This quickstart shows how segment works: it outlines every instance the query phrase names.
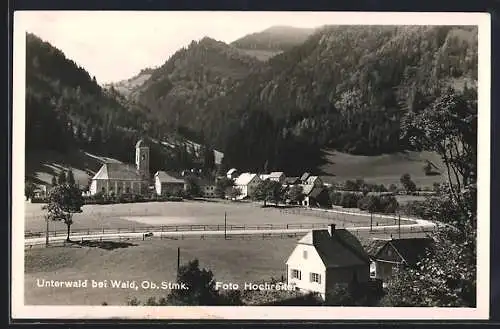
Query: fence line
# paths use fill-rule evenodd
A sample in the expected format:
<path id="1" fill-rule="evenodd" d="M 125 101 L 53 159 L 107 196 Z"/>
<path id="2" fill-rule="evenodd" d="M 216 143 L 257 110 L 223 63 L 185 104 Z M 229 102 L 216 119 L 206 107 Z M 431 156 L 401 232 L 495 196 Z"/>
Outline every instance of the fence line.
<path id="1" fill-rule="evenodd" d="M 76 247 L 85 246 L 84 243 L 99 242 L 122 242 L 142 240 L 150 240 L 154 239 L 159 240 L 218 240 L 222 239 L 229 240 L 257 240 L 272 239 L 276 238 L 281 239 L 295 239 L 304 235 L 304 232 L 280 233 L 271 233 L 267 232 L 256 234 L 230 234 L 225 237 L 223 233 L 219 234 L 203 234 L 201 231 L 199 235 L 187 234 L 182 234 L 174 236 L 161 232 L 160 234 L 149 236 L 142 235 L 134 236 L 128 236 L 106 237 L 101 236 L 80 238 L 73 236 L 73 242 L 69 243 L 64 240 L 58 241 L 50 241 L 49 246 L 53 247 L 70 245 Z M 362 230 L 354 228 L 348 230 L 358 237 L 373 237 L 379 235 L 392 235 L 404 237 L 417 233 L 430 233 L 435 232 L 437 228 L 414 227 L 407 227 L 405 231 L 398 232 L 395 228 L 372 231 Z M 45 247 L 45 241 L 38 241 L 25 244 L 25 249 L 31 249 L 34 247 Z"/>
<path id="2" fill-rule="evenodd" d="M 370 214 L 365 212 L 342 209 L 341 212 L 336 211 L 333 209 L 305 208 L 292 208 L 280 209 L 281 214 L 292 215 L 311 216 L 339 221 L 350 226 L 367 226 L 367 218 L 369 221 Z M 393 225 L 397 225 L 400 218 L 398 215 L 393 215 L 374 213 L 371 216 L 373 226 Z M 401 222 L 405 225 L 414 220 L 410 218 L 401 218 Z M 364 218 L 352 219 L 347 219 L 348 216 L 357 216 Z"/>
<path id="3" fill-rule="evenodd" d="M 77 228 L 71 230 L 71 235 L 112 234 L 129 233 L 162 232 L 202 231 L 217 231 L 224 232 L 225 228 L 227 231 L 240 230 L 257 230 L 292 229 L 307 229 L 326 228 L 329 223 L 323 222 L 325 223 L 300 223 L 278 224 L 229 224 L 225 226 L 224 224 L 198 224 L 172 225 L 150 226 L 126 228 L 96 228 L 92 229 L 88 228 Z M 25 238 L 32 237 L 45 237 L 46 231 L 25 231 Z M 63 236 L 67 235 L 67 229 L 62 229 L 60 230 L 49 230 L 49 237 Z"/>
<path id="4" fill-rule="evenodd" d="M 85 246 L 85 243 L 100 242 L 122 242 L 142 240 L 150 240 L 154 239 L 159 240 L 234 240 L 261 240 L 274 238 L 285 239 L 295 239 L 304 235 L 304 233 L 292 232 L 294 233 L 270 233 L 248 234 L 231 234 L 224 237 L 224 234 L 204 234 L 194 235 L 190 234 L 186 235 L 182 234 L 177 236 L 172 236 L 160 234 L 147 237 L 143 236 L 128 236 L 106 237 L 101 236 L 80 238 L 76 237 L 69 243 L 64 240 L 58 241 L 49 241 L 49 247 L 68 246 L 72 246 L 76 247 Z M 45 247 L 45 241 L 38 241 L 26 244 L 25 245 L 25 249 L 31 249 L 35 247 Z"/>

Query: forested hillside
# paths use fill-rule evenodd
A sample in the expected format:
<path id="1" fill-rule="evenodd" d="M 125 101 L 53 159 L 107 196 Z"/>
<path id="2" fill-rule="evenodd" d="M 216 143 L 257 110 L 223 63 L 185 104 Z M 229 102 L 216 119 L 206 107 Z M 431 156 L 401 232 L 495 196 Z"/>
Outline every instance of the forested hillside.
<path id="1" fill-rule="evenodd" d="M 373 155 L 407 150 L 411 147 L 400 135 L 400 120 L 406 112 L 424 108 L 435 100 L 444 89 L 451 87 L 459 91 L 465 88 L 475 90 L 477 82 L 477 31 L 474 27 L 432 26 L 336 26 L 322 28 L 309 37 L 303 44 L 286 51 L 261 64 L 248 60 L 236 78 L 226 79 L 227 84 L 214 83 L 225 79 L 220 70 L 212 69 L 211 61 L 194 61 L 205 65 L 187 65 L 197 58 L 209 58 L 214 47 L 202 47 L 194 43 L 186 50 L 182 50 L 167 61 L 163 70 L 156 71 L 154 81 L 164 81 L 159 89 L 156 83 L 146 87 L 140 100 L 149 106 L 155 101 L 154 112 L 175 119 L 177 124 L 202 133 L 211 143 L 224 150 L 226 164 L 250 170 L 281 168 L 293 173 L 316 167 L 321 159 L 321 148 L 330 147 L 353 154 Z M 181 87 L 170 79 L 174 68 L 176 77 L 185 77 L 184 83 L 193 87 Z M 223 44 L 218 42 L 219 49 L 229 49 Z M 179 102 L 191 104 L 182 109 Z M 214 74 L 200 74 L 201 69 Z M 188 96 L 183 99 L 178 96 L 183 93 Z"/>
<path id="2" fill-rule="evenodd" d="M 208 116 L 217 115 L 216 111 L 212 113 L 207 112 L 209 101 L 220 97 L 224 97 L 229 90 L 238 86 L 239 82 L 246 78 L 253 68 L 261 66 L 261 62 L 255 58 L 247 55 L 224 43 L 210 38 L 206 37 L 198 41 L 194 41 L 186 47 L 178 51 L 159 68 L 154 70 L 150 78 L 139 88 L 132 93 L 131 97 L 137 100 L 149 108 L 158 115 L 159 120 L 164 120 L 165 125 L 189 135 L 189 131 L 194 131 L 196 136 L 189 136 L 201 139 L 202 121 Z"/>
<path id="3" fill-rule="evenodd" d="M 110 89 L 112 88 L 124 96 L 128 96 L 142 85 L 146 80 L 150 78 L 152 73 L 155 70 L 152 68 L 148 68 L 142 70 L 136 75 L 128 79 L 124 80 L 114 83 L 104 85 L 104 88 Z"/>
<path id="4" fill-rule="evenodd" d="M 197 159 L 191 153 L 183 137 L 171 133 L 166 125 L 161 124 L 148 108 L 122 96 L 117 91 L 102 89 L 90 75 L 56 48 L 32 34 L 26 34 L 26 151 L 38 153 L 48 151 L 69 155 L 81 149 L 93 153 L 131 163 L 134 161 L 134 146 L 139 138 L 145 138 L 151 142 L 151 170 L 164 169 L 182 169 L 191 167 Z M 162 139 L 166 136 L 175 142 L 172 147 L 166 147 L 152 141 Z"/>
<path id="5" fill-rule="evenodd" d="M 314 29 L 308 28 L 298 28 L 286 26 L 273 26 L 263 31 L 250 34 L 232 42 L 231 45 L 240 49 L 265 50 L 272 50 L 280 52 L 282 51 L 289 50 L 294 47 L 302 44 L 314 31 Z"/>

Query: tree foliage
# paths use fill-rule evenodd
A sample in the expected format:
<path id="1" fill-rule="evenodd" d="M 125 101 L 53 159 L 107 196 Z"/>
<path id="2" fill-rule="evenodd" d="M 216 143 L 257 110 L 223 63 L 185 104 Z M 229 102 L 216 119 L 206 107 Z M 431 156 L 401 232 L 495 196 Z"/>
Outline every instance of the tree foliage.
<path id="1" fill-rule="evenodd" d="M 204 269 L 200 269 L 198 260 L 195 259 L 180 267 L 177 277 L 177 283 L 186 285 L 187 289 L 176 289 L 171 291 L 166 298 L 165 302 L 167 305 L 186 306 L 213 305 L 239 305 L 241 302 L 238 295 L 232 294 L 221 294 L 216 288 L 214 276 L 211 270 Z"/>
<path id="2" fill-rule="evenodd" d="M 70 228 L 73 223 L 73 214 L 77 213 L 81 213 L 84 202 L 82 194 L 78 187 L 66 183 L 60 184 L 52 188 L 49 192 L 48 197 L 48 201 L 44 208 L 47 212 L 47 220 L 60 221 L 65 223 L 67 227 L 67 241 L 70 241 Z"/>
<path id="3" fill-rule="evenodd" d="M 409 193 L 415 192 L 416 190 L 416 185 L 411 178 L 410 174 L 406 173 L 401 176 L 400 181 L 405 190 Z"/>
<path id="4" fill-rule="evenodd" d="M 267 161 L 269 170 L 280 169 L 297 174 L 320 163 L 322 147 L 331 147 L 352 153 L 369 155 L 407 150 L 416 147 L 401 133 L 400 124 L 405 114 L 410 111 L 419 111 L 435 101 L 442 89 L 450 85 L 457 90 L 462 88 L 456 81 L 467 81 L 473 89 L 477 80 L 477 28 L 447 26 L 363 27 L 338 27 L 328 26 L 314 33 L 302 43 L 275 56 L 265 63 L 253 61 L 236 54 L 230 46 L 211 40 L 203 40 L 179 51 L 153 74 L 152 80 L 138 90 L 138 98 L 155 109 L 161 117 L 175 118 L 177 124 L 202 133 L 212 144 L 223 151 L 229 164 L 246 171 L 260 171 Z M 234 68 L 229 73 L 227 67 Z"/>
<path id="5" fill-rule="evenodd" d="M 430 219 L 439 220 L 452 226 L 444 227 L 437 233 L 433 235 L 434 242 L 433 247 L 428 250 L 425 256 L 414 266 L 398 272 L 389 284 L 388 293 L 383 301 L 386 305 L 395 306 L 460 307 L 476 307 L 476 296 L 477 282 L 476 275 L 477 247 L 476 243 L 477 217 L 476 213 L 470 213 L 467 217 L 460 208 L 453 202 L 450 195 L 443 199 L 435 199 L 433 209 L 427 213 Z M 465 192 L 463 196 L 472 208 L 475 201 L 475 190 L 471 188 Z"/>
<path id="6" fill-rule="evenodd" d="M 222 177 L 216 181 L 216 185 L 215 192 L 216 196 L 220 198 L 225 198 L 226 196 L 226 191 L 235 185 L 233 180 L 226 177 Z"/>
<path id="7" fill-rule="evenodd" d="M 30 181 L 26 181 L 25 184 L 24 194 L 26 199 L 27 200 L 28 200 L 34 197 L 34 194 L 36 187 L 34 183 Z"/>
<path id="8" fill-rule="evenodd" d="M 266 206 L 268 202 L 273 202 L 277 206 L 281 200 L 282 202 L 284 197 L 285 191 L 282 186 L 279 182 L 267 179 L 260 182 L 257 186 L 254 192 L 252 197 L 256 200 L 264 202 L 264 206 Z"/>
<path id="9" fill-rule="evenodd" d="M 305 196 L 303 192 L 303 187 L 299 185 L 294 185 L 288 190 L 286 194 L 291 203 L 298 204 L 299 204 L 303 201 Z"/>
<path id="10" fill-rule="evenodd" d="M 475 89 L 466 88 L 460 92 L 450 89 L 437 97 L 429 106 L 418 112 L 411 111 L 407 113 L 402 122 L 402 131 L 411 143 L 420 149 L 437 152 L 441 157 L 446 167 L 450 191 L 456 202 L 461 202 L 461 191 L 463 187 L 475 182 L 475 174 L 477 170 L 477 93 Z"/>

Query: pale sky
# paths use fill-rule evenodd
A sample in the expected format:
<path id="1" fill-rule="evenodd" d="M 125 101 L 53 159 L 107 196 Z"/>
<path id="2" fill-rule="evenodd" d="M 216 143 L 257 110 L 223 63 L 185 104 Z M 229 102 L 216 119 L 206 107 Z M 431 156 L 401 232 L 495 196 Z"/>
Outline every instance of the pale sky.
<path id="1" fill-rule="evenodd" d="M 99 84 L 127 79 L 135 75 L 143 68 L 160 66 L 178 49 L 189 44 L 193 40 L 198 40 L 205 36 L 229 43 L 247 34 L 261 31 L 272 26 L 281 25 L 312 28 L 325 25 L 344 24 L 422 24 L 422 14 L 408 18 L 392 13 L 352 14 L 328 12 L 211 12 L 204 11 L 192 12 L 98 11 L 87 12 L 81 11 L 33 11 L 29 12 L 16 12 L 15 25 L 19 20 L 25 30 L 33 33 L 63 51 L 65 55 L 87 70 L 91 76 L 95 76 Z M 442 17 L 434 17 L 435 24 L 446 24 L 447 20 Z M 455 21 L 459 20 L 463 23 L 463 18 L 456 17 Z"/>

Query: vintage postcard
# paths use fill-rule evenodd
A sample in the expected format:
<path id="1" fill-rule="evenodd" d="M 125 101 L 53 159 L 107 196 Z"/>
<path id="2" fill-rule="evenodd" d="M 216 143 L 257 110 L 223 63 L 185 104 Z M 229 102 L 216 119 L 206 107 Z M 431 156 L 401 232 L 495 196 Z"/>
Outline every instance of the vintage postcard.
<path id="1" fill-rule="evenodd" d="M 489 317 L 490 15 L 479 13 L 221 12 L 29 11 L 14 14 L 13 65 L 12 318 L 65 319 L 483 319 Z"/>

